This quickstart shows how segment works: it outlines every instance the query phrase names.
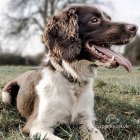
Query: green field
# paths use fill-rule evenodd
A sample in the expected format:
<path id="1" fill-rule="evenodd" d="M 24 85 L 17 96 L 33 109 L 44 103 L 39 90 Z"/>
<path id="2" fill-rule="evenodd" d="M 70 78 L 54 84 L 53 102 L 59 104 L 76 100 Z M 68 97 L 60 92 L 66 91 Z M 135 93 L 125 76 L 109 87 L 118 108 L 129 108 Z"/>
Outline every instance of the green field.
<path id="1" fill-rule="evenodd" d="M 96 77 L 94 87 L 95 95 L 95 109 L 97 121 L 96 122 L 97 127 L 99 128 L 107 140 L 140 140 L 140 67 L 134 67 L 132 73 L 127 73 L 124 69 L 118 68 L 120 69 L 99 69 L 97 79 Z M 29 140 L 28 136 L 22 134 L 21 129 L 25 122 L 25 120 L 19 115 L 15 107 L 7 107 L 2 103 L 0 98 L 0 140 Z M 15 77 L 19 74 L 33 67 L 29 67 L 17 66 L 19 67 L 11 66 L 0 66 L 0 92 L 5 84 L 11 79 Z M 80 140 L 78 133 L 78 127 L 68 126 L 61 126 L 56 129 L 57 135 L 69 140 Z"/>

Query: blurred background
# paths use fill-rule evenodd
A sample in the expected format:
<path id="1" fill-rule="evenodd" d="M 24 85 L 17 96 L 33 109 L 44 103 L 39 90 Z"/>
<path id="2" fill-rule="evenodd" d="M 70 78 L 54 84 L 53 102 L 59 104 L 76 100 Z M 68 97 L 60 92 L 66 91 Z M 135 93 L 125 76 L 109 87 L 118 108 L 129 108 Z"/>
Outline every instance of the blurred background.
<path id="1" fill-rule="evenodd" d="M 87 3 L 95 5 L 99 7 L 111 15 L 113 21 L 120 21 L 132 23 L 140 26 L 140 0 L 0 0 L 0 65 L 35 65 L 39 64 L 41 60 L 44 55 L 44 47 L 40 40 L 40 36 L 44 30 L 48 17 L 49 17 L 59 10 L 60 10 L 70 4 L 75 3 Z M 140 65 L 140 35 L 139 37 L 140 30 L 138 30 L 137 36 L 129 45 L 122 47 L 118 46 L 113 46 L 113 49 L 121 53 L 131 61 L 133 65 Z"/>

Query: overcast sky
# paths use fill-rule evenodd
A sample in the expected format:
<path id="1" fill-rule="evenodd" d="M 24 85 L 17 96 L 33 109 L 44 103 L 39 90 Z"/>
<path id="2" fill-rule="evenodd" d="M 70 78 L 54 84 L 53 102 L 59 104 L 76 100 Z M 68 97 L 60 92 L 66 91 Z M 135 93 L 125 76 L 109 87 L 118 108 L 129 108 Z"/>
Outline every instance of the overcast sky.
<path id="1" fill-rule="evenodd" d="M 111 2 L 114 8 L 114 11 L 111 11 L 110 8 L 107 8 L 101 7 L 105 10 L 113 17 L 113 20 L 117 21 L 121 21 L 126 22 L 133 23 L 140 27 L 140 0 L 108 0 L 109 1 Z M 39 36 L 36 42 L 35 42 L 33 37 L 31 41 L 32 43 L 32 47 L 34 48 L 28 47 L 27 47 L 25 52 L 23 53 L 31 52 L 35 54 L 36 53 L 41 51 L 42 49 L 43 48 L 38 46 L 40 41 L 39 42 L 40 38 Z M 0 0 L 0 17 L 2 14 L 2 13 L 7 11 L 8 10 L 7 7 L 7 1 L 9 0 Z M 105 0 L 101 0 L 104 2 L 107 1 Z M 138 31 L 140 34 L 140 29 Z M 33 49 L 34 51 L 34 52 L 32 51 Z M 14 3 L 14 0 L 13 1 Z M 0 18 L 1 20 L 1 17 Z M 2 22 L 1 23 L 2 25 Z M 29 45 L 30 47 L 30 44 Z"/>
<path id="2" fill-rule="evenodd" d="M 112 3 L 115 9 L 114 14 L 115 15 L 114 20 L 120 20 L 128 22 L 138 24 L 136 25 L 140 26 L 140 0 L 110 0 Z"/>

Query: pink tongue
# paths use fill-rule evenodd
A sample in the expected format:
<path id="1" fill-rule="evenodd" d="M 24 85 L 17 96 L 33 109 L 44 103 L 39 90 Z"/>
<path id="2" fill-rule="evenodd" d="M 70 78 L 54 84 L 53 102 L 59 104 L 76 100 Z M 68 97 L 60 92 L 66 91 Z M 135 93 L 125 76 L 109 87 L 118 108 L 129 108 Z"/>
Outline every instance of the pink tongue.
<path id="1" fill-rule="evenodd" d="M 111 58 L 113 55 L 115 57 L 115 61 L 120 65 L 124 66 L 127 71 L 130 72 L 131 72 L 132 68 L 132 66 L 130 62 L 124 57 L 121 55 L 117 53 L 112 51 L 112 50 L 105 48 L 97 46 L 93 46 L 102 53 Z"/>

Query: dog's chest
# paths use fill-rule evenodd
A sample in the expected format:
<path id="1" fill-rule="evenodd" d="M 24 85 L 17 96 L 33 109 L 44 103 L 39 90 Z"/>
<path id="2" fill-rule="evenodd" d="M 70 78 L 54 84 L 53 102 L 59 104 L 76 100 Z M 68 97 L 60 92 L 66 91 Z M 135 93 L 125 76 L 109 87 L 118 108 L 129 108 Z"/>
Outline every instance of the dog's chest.
<path id="1" fill-rule="evenodd" d="M 75 83 L 69 83 L 67 79 L 65 79 L 62 75 L 58 73 L 55 75 L 50 72 L 46 76 L 44 75 L 42 79 L 39 83 L 36 88 L 37 89 L 37 93 L 39 97 L 40 102 L 39 105 L 39 113 L 42 114 L 48 115 L 48 110 L 50 111 L 51 109 L 54 113 L 55 111 L 54 115 L 57 114 L 56 116 L 60 118 L 65 122 L 65 121 L 69 121 L 66 119 L 70 119 L 72 120 L 77 116 L 81 109 L 83 104 L 84 104 L 89 101 L 87 100 L 83 103 L 85 97 L 85 99 L 89 98 L 87 97 L 88 95 L 90 100 L 91 99 L 90 94 L 89 96 L 86 92 L 93 88 L 89 88 L 87 82 Z"/>
<path id="2" fill-rule="evenodd" d="M 88 81 L 84 81 L 80 82 L 73 83 L 69 86 L 71 86 L 73 90 L 72 95 L 74 99 L 75 97 L 75 100 L 77 100 L 82 96 L 84 88 L 86 88 L 88 83 L 86 82 Z"/>

